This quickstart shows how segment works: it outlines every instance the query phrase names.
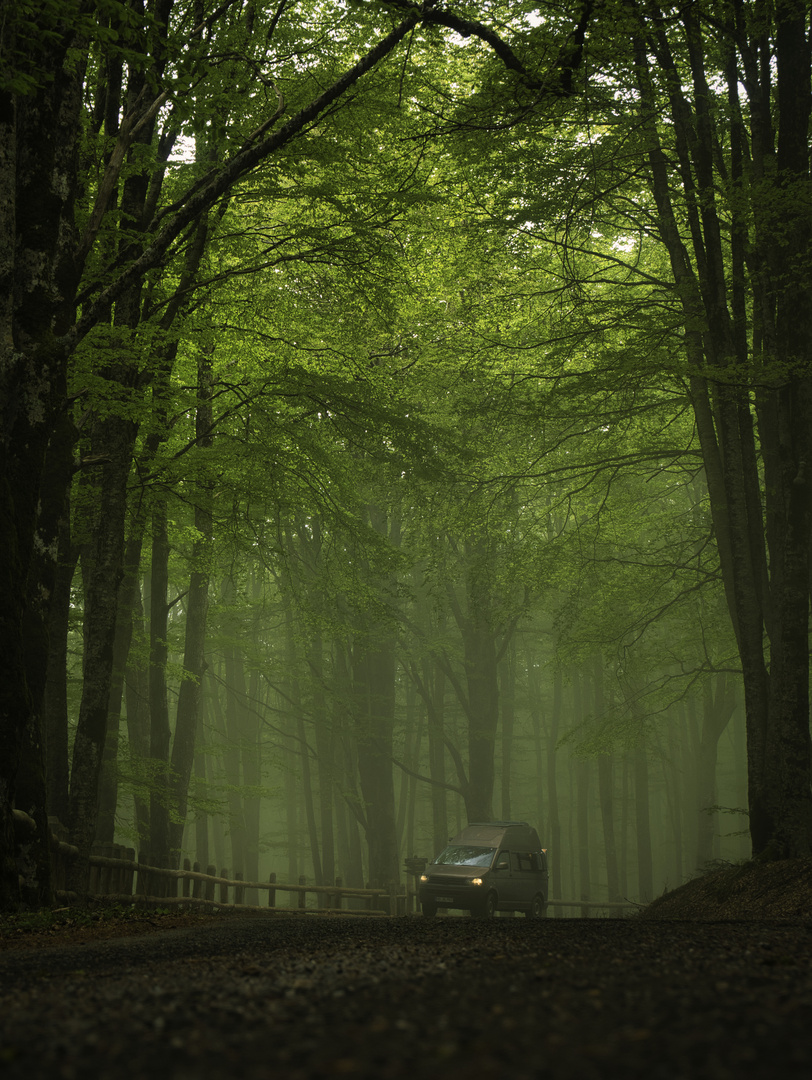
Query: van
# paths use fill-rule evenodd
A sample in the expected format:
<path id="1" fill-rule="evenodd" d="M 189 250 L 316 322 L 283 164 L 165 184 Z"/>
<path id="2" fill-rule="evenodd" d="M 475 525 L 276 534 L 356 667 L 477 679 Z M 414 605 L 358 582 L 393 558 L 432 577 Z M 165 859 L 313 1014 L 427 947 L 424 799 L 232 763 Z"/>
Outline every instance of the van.
<path id="1" fill-rule="evenodd" d="M 420 879 L 419 898 L 423 915 L 431 917 L 440 909 L 457 909 L 469 911 L 473 915 L 490 919 L 498 911 L 522 911 L 530 919 L 546 916 L 549 881 L 546 850 L 542 848 L 536 830 L 527 823 L 498 821 L 470 824 L 451 840 L 448 845 L 426 868 Z"/>

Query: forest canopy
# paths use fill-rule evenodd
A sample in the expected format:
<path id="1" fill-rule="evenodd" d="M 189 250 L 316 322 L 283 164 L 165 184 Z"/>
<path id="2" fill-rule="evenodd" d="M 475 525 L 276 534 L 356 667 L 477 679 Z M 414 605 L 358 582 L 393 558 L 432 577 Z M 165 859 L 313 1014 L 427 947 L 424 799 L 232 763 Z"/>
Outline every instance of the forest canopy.
<path id="1" fill-rule="evenodd" d="M 414 3 L 225 0 L 28 0 L 4 5 L 0 33 L 0 620 L 0 907 L 51 902 L 48 817 L 59 819 L 76 849 L 68 889 L 86 894 L 92 845 L 126 841 L 156 866 L 175 867 L 184 856 L 262 877 L 383 885 L 401 880 L 405 856 L 436 854 L 466 821 L 528 819 L 550 849 L 553 897 L 647 900 L 714 860 L 809 855 L 812 842 L 809 711 L 810 377 L 810 13 L 798 0 Z"/>

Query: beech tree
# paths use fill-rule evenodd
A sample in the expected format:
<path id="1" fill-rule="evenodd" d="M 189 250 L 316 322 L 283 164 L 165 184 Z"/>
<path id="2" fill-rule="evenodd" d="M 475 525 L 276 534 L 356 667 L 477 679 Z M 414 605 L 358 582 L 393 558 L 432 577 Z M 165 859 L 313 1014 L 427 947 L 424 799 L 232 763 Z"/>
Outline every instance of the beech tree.
<path id="1" fill-rule="evenodd" d="M 812 845 L 808 665 L 810 500 L 809 459 L 810 417 L 809 348 L 812 299 L 809 287 L 810 218 L 809 211 L 810 34 L 807 5 L 787 0 L 771 5 L 734 0 L 727 4 L 695 3 L 681 7 L 646 2 L 605 4 L 590 28 L 582 91 L 557 131 L 538 125 L 528 98 L 525 113 L 506 100 L 495 122 L 482 95 L 474 95 L 447 117 L 461 133 L 487 127 L 496 138 L 479 163 L 463 150 L 482 206 L 485 191 L 496 213 L 561 252 L 563 288 L 600 341 L 608 283 L 644 299 L 650 325 L 623 323 L 629 343 L 647 341 L 649 350 L 626 368 L 628 378 L 672 377 L 694 413 L 727 600 L 744 676 L 747 720 L 750 825 L 754 853 L 784 856 L 808 854 Z M 494 157 L 505 146 L 509 156 L 510 182 L 494 186 Z"/>
<path id="2" fill-rule="evenodd" d="M 638 666 L 679 603 L 636 596 L 625 636 L 606 603 L 601 631 L 579 641 L 568 618 L 593 609 L 583 593 L 622 586 L 599 567 L 622 473 L 669 500 L 668 470 L 705 468 L 709 514 L 673 543 L 696 552 L 711 531 L 746 685 L 751 828 L 756 853 L 808 854 L 812 830 L 807 649 L 811 518 L 808 246 L 810 54 L 804 7 L 789 0 L 670 7 L 618 0 L 599 5 L 357 3 L 348 7 L 283 1 L 267 12 L 248 1 L 49 2 L 35 20 L 25 0 L 3 21 L 0 98 L 0 542 L 0 640 L 7 666 L 0 688 L 0 905 L 18 899 L 12 807 L 34 815 L 40 845 L 32 899 L 48 900 L 42 702 L 64 717 L 48 747 L 54 789 L 80 851 L 72 886 L 82 892 L 95 833 L 104 747 L 111 761 L 145 538 L 150 535 L 150 699 L 152 756 L 166 771 L 163 796 L 155 789 L 150 829 L 162 862 L 180 849 L 193 757 L 217 527 L 211 504 L 226 489 L 251 541 L 221 576 L 242 597 L 251 573 L 281 591 L 298 706 L 291 728 L 321 799 L 306 804 L 314 867 L 331 877 L 335 738 L 346 739 L 355 820 L 367 831 L 370 872 L 381 881 L 394 875 L 408 798 L 391 773 L 402 701 L 412 725 L 416 690 L 428 720 L 424 771 L 419 727 L 404 736 L 403 785 L 432 781 L 434 834 L 447 833 L 446 791 L 463 796 L 469 816 L 491 816 L 498 783 L 505 813 L 512 807 L 518 699 L 547 675 L 522 673 L 514 634 L 530 608 L 557 623 L 553 671 L 573 675 L 573 709 L 586 719 L 589 701 L 624 691 L 595 657 L 621 638 Z M 83 686 L 69 768 L 64 671 L 72 568 L 79 548 L 64 523 L 82 527 Z M 247 729 L 243 707 L 260 675 L 240 658 L 238 615 L 222 652 L 224 728 Z M 172 718 L 168 618 L 173 547 L 186 549 L 183 678 Z M 619 542 L 655 574 L 662 551 L 642 531 Z M 702 731 L 708 792 L 714 737 L 733 700 L 720 682 L 718 716 Z M 332 604 L 341 614 L 329 628 L 311 620 L 305 640 L 294 639 L 297 614 Z M 602 759 L 598 777 L 608 848 L 612 848 L 611 778 Z M 322 531 L 348 566 L 312 557 L 311 530 Z M 189 500 L 189 543 L 173 537 L 174 500 Z M 588 774 L 583 771 L 580 808 L 586 879 Z M 554 676 L 551 732 L 567 726 Z M 695 561 L 696 589 L 715 588 L 714 573 Z M 468 730 L 467 762 L 445 713 Z M 282 549 L 309 564 L 298 576 L 284 566 Z M 542 718 L 537 708 L 535 737 L 540 770 Z M 642 807 L 646 757 L 637 755 Z M 546 771 L 556 787 L 554 744 Z"/>
<path id="3" fill-rule="evenodd" d="M 417 28 L 445 27 L 489 41 L 509 69 L 528 75 L 512 50 L 483 24 L 433 5 L 363 4 L 350 12 L 283 2 L 261 19 L 251 3 L 191 4 L 162 0 L 144 6 L 115 1 L 101 9 L 76 0 L 54 0 L 35 16 L 25 2 L 7 11 L 2 30 L 2 130 L 3 214 L 0 226 L 2 292 L 3 504 L 2 646 L 8 663 L 2 690 L 2 782 L 0 786 L 3 904 L 17 896 L 11 809 L 17 797 L 36 815 L 46 875 L 44 802 L 41 765 L 33 768 L 24 794 L 17 783 L 24 738 L 27 761 L 41 760 L 39 725 L 55 547 L 72 462 L 68 375 L 71 356 L 103 326 L 111 327 L 97 370 L 114 396 L 127 401 L 141 384 L 141 365 L 132 353 L 144 316 L 145 284 L 159 281 L 181 246 L 191 251 L 204 219 L 245 177 L 308 131 Z M 116 610 L 116 581 L 122 565 L 126 482 L 138 427 L 133 415 L 99 416 L 93 450 L 99 457 L 101 522 L 86 608 L 88 679 L 74 743 L 70 801 L 71 831 L 82 853 L 74 872 L 74 885 L 81 890 L 96 819 L 96 800 L 106 727 Z M 209 164 L 180 187 L 162 195 L 169 156 L 180 135 L 192 133 L 202 115 L 216 116 L 224 128 Z M 529 77 L 537 93 L 568 94 L 588 18 L 584 15 L 552 78 Z M 258 75 L 262 89 L 244 103 L 226 91 L 225 80 L 248 83 Z M 84 172 L 88 154 L 98 154 L 95 176 Z M 184 301 L 192 281 L 175 290 L 175 304 Z M 171 360 L 172 344 L 147 380 Z M 42 899 L 49 893 L 45 876 L 40 883 Z M 332 56 L 320 48 L 329 40 Z"/>

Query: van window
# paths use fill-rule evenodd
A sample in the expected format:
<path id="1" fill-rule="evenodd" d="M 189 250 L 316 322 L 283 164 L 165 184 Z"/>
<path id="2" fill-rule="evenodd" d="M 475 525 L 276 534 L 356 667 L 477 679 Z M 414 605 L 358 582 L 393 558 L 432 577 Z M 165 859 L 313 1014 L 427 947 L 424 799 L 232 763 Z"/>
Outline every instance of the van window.
<path id="1" fill-rule="evenodd" d="M 511 870 L 519 872 L 529 872 L 535 869 L 533 857 L 531 853 L 519 852 L 511 853 Z"/>
<path id="2" fill-rule="evenodd" d="M 496 849 L 489 847 L 454 845 L 445 849 L 435 860 L 436 864 L 447 865 L 465 865 L 489 867 Z"/>

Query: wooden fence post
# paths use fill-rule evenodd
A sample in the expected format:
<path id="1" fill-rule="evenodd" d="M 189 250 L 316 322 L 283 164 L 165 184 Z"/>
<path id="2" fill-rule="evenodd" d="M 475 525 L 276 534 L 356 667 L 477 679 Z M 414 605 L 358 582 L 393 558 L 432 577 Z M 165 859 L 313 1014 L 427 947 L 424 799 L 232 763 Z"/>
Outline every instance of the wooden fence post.
<path id="1" fill-rule="evenodd" d="M 237 885 L 235 888 L 235 894 L 234 901 L 235 905 L 244 905 L 244 897 L 245 891 L 243 885 Z M 237 871 L 235 874 L 235 880 L 242 882 L 244 879 L 243 871 Z"/>
<path id="2" fill-rule="evenodd" d="M 190 879 L 184 876 L 182 880 L 182 894 L 183 898 L 189 898 L 190 894 Z M 183 861 L 183 869 L 187 872 L 191 870 L 191 862 L 189 858 L 185 858 Z"/>
<path id="3" fill-rule="evenodd" d="M 149 852 L 142 849 L 138 856 L 139 869 L 137 875 L 136 894 L 145 897 L 149 895 L 149 876 L 145 868 L 149 858 Z"/>
<path id="4" fill-rule="evenodd" d="M 49 840 L 51 856 L 51 867 L 52 887 L 54 891 L 64 891 L 64 861 L 59 848 L 59 840 L 61 839 L 62 825 L 55 816 L 48 816 Z"/>
<path id="5" fill-rule="evenodd" d="M 134 879 L 135 875 L 134 866 L 136 855 L 134 848 L 125 848 L 123 856 L 131 866 L 123 871 L 121 885 L 123 894 L 129 896 L 133 894 Z"/>
<path id="6" fill-rule="evenodd" d="M 271 886 L 268 891 L 268 906 L 275 909 L 276 903 L 276 891 L 274 887 L 276 883 L 276 873 L 272 872 L 269 876 L 269 883 Z"/>
<path id="7" fill-rule="evenodd" d="M 397 883 L 391 880 L 388 884 L 388 914 L 392 917 L 397 916 L 398 900 L 398 890 Z"/>
<path id="8" fill-rule="evenodd" d="M 98 895 L 99 891 L 99 866 L 91 865 L 89 870 L 88 887 L 88 894 L 92 896 Z M 91 848 L 91 855 L 101 855 L 101 849 L 99 845 L 93 844 Z"/>
<path id="9" fill-rule="evenodd" d="M 214 901 L 215 886 L 214 882 L 205 882 L 205 899 L 208 901 Z M 206 870 L 206 874 L 211 877 L 217 877 L 216 867 L 213 865 L 209 865 Z"/>
<path id="10" fill-rule="evenodd" d="M 338 910 L 342 910 L 342 895 L 340 891 L 337 891 L 334 895 L 333 902 L 333 906 Z M 343 881 L 342 877 L 336 877 L 335 882 L 336 889 L 339 890 L 343 887 Z"/>
<path id="11" fill-rule="evenodd" d="M 200 898 L 202 883 L 199 879 L 196 878 L 192 880 L 192 897 L 196 899 Z M 193 865 L 193 871 L 196 873 L 200 873 L 200 863 L 196 860 Z"/>
<path id="12" fill-rule="evenodd" d="M 299 909 L 304 910 L 306 907 L 306 894 L 303 888 L 298 893 L 298 905 Z M 306 878 L 304 875 L 300 875 L 299 880 L 299 886 L 306 886 Z"/>
<path id="13" fill-rule="evenodd" d="M 220 903 L 224 904 L 228 904 L 228 885 L 221 882 L 219 888 Z M 222 868 L 220 875 L 221 878 L 228 878 L 228 868 Z"/>
<path id="14" fill-rule="evenodd" d="M 119 895 L 122 891 L 122 881 L 123 869 L 117 866 L 110 868 L 109 885 L 110 892 L 115 895 Z M 123 847 L 118 844 L 110 844 L 110 851 L 111 858 L 118 860 L 123 859 Z"/>
<path id="15" fill-rule="evenodd" d="M 120 895 L 126 895 L 127 885 L 128 871 L 126 867 L 119 867 L 116 872 L 117 877 L 116 886 L 116 892 Z M 118 858 L 125 862 L 129 861 L 128 849 L 123 845 L 117 845 Z"/>
<path id="16" fill-rule="evenodd" d="M 113 870 L 108 866 L 100 866 L 99 871 L 98 890 L 100 895 L 108 895 L 113 891 L 111 883 Z M 114 853 L 113 845 L 109 844 L 103 844 L 99 849 L 101 857 L 106 858 L 111 858 Z"/>

